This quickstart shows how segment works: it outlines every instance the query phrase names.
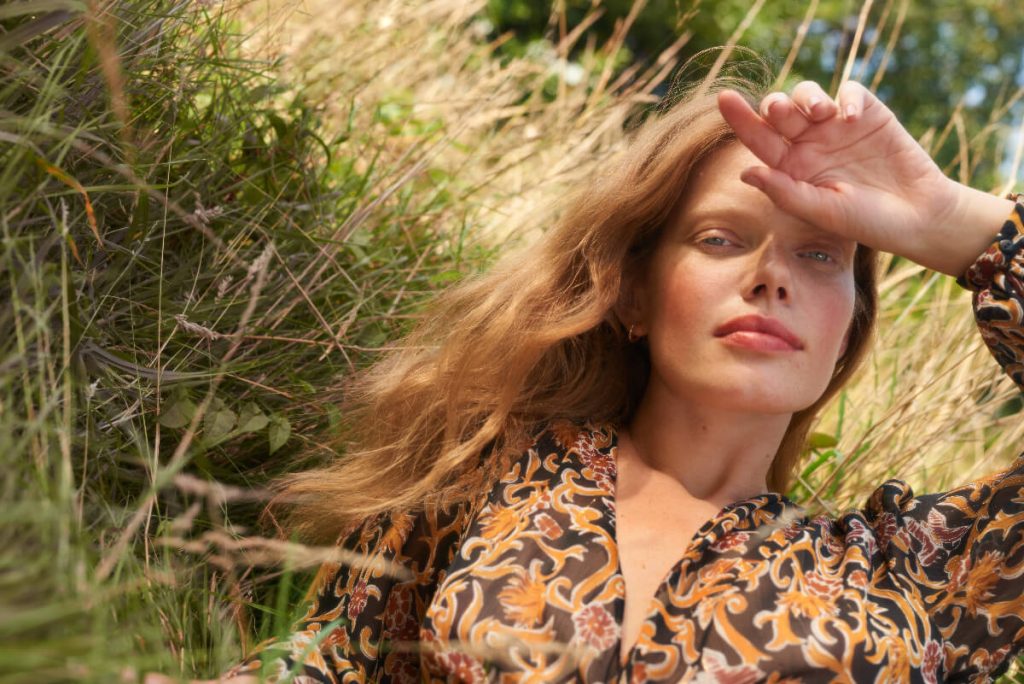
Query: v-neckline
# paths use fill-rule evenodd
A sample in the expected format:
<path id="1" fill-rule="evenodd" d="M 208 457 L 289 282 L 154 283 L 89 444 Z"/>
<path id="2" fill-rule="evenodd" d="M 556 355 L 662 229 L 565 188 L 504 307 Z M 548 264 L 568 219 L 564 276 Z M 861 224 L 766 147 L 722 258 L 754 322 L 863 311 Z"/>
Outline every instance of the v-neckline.
<path id="1" fill-rule="evenodd" d="M 684 570 L 684 566 L 689 559 L 699 557 L 707 547 L 733 530 L 735 526 L 720 530 L 714 541 L 710 540 L 711 533 L 725 521 L 731 519 L 726 514 L 732 510 L 744 507 L 750 507 L 741 520 L 751 521 L 755 512 L 776 504 L 792 503 L 786 496 L 777 492 L 767 491 L 728 503 L 722 507 L 714 516 L 704 521 L 695 532 L 679 556 L 659 582 L 653 595 L 648 597 L 644 623 L 657 615 L 658 598 L 675 576 Z M 622 594 L 618 608 L 620 629 L 620 636 L 616 646 L 614 660 L 619 671 L 628 667 L 642 641 L 642 630 L 633 643 L 623 650 L 623 638 L 621 627 L 625 614 L 626 598 L 626 585 L 619 551 L 618 534 L 618 509 L 616 495 L 619 470 L 618 456 L 619 430 L 615 425 L 609 425 L 605 428 L 610 433 L 606 448 L 610 473 L 605 481 L 608 496 L 612 504 L 611 533 L 616 555 L 615 576 L 621 579 Z M 593 433 L 589 437 L 593 442 Z M 596 449 L 604 451 L 595 445 Z"/>

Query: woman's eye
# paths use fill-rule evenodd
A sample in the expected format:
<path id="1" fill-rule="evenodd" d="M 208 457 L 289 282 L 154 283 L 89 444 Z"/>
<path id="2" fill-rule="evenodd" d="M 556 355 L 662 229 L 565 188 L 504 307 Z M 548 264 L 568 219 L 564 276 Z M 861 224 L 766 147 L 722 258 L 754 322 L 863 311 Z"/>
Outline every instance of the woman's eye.
<path id="1" fill-rule="evenodd" d="M 813 260 L 823 263 L 828 263 L 836 260 L 828 253 L 817 249 L 803 253 Z"/>
<path id="2" fill-rule="evenodd" d="M 712 246 L 725 246 L 731 243 L 726 238 L 719 236 L 709 236 L 701 239 L 701 243 Z"/>

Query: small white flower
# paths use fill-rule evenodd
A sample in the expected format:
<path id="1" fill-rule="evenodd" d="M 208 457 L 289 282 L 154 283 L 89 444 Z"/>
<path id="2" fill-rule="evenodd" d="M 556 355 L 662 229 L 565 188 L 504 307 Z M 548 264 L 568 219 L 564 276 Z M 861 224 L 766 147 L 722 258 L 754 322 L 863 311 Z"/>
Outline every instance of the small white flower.
<path id="1" fill-rule="evenodd" d="M 568 86 L 575 86 L 579 84 L 583 81 L 585 74 L 584 68 L 578 62 L 570 62 L 564 59 L 560 58 L 552 62 L 550 71 L 560 77 Z"/>
<path id="2" fill-rule="evenodd" d="M 574 62 L 570 62 L 565 67 L 562 74 L 564 80 L 568 85 L 573 86 L 577 85 L 581 83 L 585 74 L 584 68 L 578 63 Z"/>
<path id="3" fill-rule="evenodd" d="M 480 40 L 486 39 L 490 33 L 494 30 L 494 26 L 492 22 L 484 16 L 472 22 L 470 26 L 470 31 L 473 36 Z"/>

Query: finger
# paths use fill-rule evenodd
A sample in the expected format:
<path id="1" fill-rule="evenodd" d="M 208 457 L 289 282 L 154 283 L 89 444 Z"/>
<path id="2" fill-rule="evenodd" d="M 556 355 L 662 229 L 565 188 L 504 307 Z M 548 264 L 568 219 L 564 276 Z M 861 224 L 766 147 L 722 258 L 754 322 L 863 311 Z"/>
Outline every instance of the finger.
<path id="1" fill-rule="evenodd" d="M 756 113 L 747 101 L 736 91 L 725 90 L 718 94 L 717 101 L 722 116 L 735 132 L 738 139 L 756 156 L 763 162 L 771 166 L 778 166 L 784 158 L 787 151 L 787 142 L 778 132 Z"/>
<path id="2" fill-rule="evenodd" d="M 794 102 L 805 114 L 811 122 L 820 122 L 835 116 L 838 110 L 838 106 L 826 92 L 814 81 L 802 81 L 794 87 L 792 98 Z"/>
<path id="3" fill-rule="evenodd" d="M 792 140 L 804 133 L 811 124 L 807 118 L 796 106 L 788 96 L 783 93 L 772 93 L 763 99 L 760 106 L 761 116 L 775 129 L 786 138 Z"/>
<path id="4" fill-rule="evenodd" d="M 855 81 L 846 81 L 840 85 L 838 95 L 839 105 L 842 117 L 847 121 L 852 121 L 860 118 L 864 110 L 866 97 L 869 92 L 863 85 Z"/>
<path id="5" fill-rule="evenodd" d="M 767 195 L 775 205 L 787 213 L 811 224 L 827 230 L 832 230 L 835 217 L 839 214 L 835 190 L 818 186 L 794 179 L 782 171 L 765 167 L 750 167 L 741 172 L 741 180 L 759 189 Z"/>

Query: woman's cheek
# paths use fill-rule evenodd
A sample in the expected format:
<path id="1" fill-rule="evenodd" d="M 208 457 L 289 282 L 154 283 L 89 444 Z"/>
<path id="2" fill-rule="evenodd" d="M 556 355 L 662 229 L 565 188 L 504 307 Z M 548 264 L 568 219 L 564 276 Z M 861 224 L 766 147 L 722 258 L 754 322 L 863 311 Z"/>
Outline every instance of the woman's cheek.
<path id="1" fill-rule="evenodd" d="M 831 287 L 821 288 L 817 290 L 822 299 L 814 304 L 814 310 L 823 314 L 819 329 L 824 331 L 830 342 L 830 347 L 834 347 L 837 352 L 841 347 L 852 319 L 855 300 L 855 293 L 853 284 L 844 282 L 834 282 Z"/>

